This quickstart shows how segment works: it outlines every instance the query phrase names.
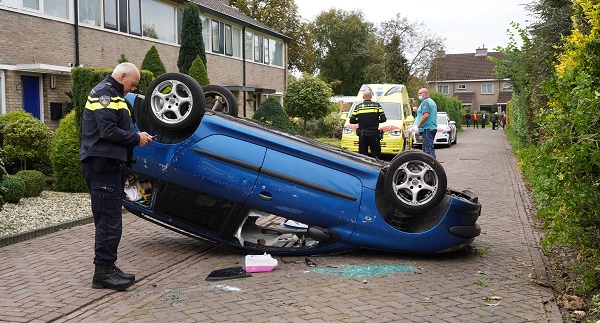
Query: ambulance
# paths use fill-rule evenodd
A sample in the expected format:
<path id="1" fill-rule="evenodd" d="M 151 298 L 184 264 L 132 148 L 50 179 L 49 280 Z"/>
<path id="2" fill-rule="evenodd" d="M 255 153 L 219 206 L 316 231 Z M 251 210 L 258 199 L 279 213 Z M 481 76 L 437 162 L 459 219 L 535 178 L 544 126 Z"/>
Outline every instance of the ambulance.
<path id="1" fill-rule="evenodd" d="M 360 89 L 353 104 L 348 112 L 341 115 L 345 120 L 341 142 L 341 147 L 351 151 L 358 152 L 358 143 L 359 139 L 356 133 L 358 124 L 350 124 L 349 119 L 357 105 L 363 102 L 363 92 L 368 89 L 373 93 L 372 101 L 378 102 L 382 107 L 388 121 L 379 124 L 379 129 L 383 131 L 383 138 L 381 141 L 381 151 L 382 155 L 395 155 L 403 151 L 411 148 L 414 135 L 410 130 L 414 120 L 406 86 L 398 84 L 363 84 Z"/>

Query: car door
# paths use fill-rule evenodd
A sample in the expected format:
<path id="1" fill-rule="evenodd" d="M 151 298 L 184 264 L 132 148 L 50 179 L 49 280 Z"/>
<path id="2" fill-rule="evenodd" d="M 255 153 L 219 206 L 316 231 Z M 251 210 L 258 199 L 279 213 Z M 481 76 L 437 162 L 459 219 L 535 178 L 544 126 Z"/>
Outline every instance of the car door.
<path id="1" fill-rule="evenodd" d="M 258 145 L 224 135 L 216 134 L 207 137 L 189 146 L 181 154 L 174 154 L 170 162 L 166 165 L 159 186 L 154 208 L 155 212 L 184 221 L 191 226 L 217 233 L 226 234 L 237 226 L 237 213 L 247 198 L 255 184 L 267 148 Z"/>
<path id="2" fill-rule="evenodd" d="M 312 161 L 270 149 L 268 149 L 257 182 L 246 203 L 248 206 L 309 225 L 314 225 L 324 228 L 331 228 L 341 234 L 342 241 L 348 239 L 355 226 L 360 205 L 362 184 L 357 177 L 317 163 Z"/>

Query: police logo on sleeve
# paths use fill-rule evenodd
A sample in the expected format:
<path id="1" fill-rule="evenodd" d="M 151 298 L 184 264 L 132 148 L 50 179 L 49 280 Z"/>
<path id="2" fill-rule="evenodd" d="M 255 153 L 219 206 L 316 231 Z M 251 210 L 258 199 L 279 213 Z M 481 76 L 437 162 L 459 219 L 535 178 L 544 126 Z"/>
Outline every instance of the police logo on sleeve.
<path id="1" fill-rule="evenodd" d="M 110 97 L 108 96 L 100 96 L 99 98 L 99 102 L 102 106 L 106 108 L 110 103 Z"/>

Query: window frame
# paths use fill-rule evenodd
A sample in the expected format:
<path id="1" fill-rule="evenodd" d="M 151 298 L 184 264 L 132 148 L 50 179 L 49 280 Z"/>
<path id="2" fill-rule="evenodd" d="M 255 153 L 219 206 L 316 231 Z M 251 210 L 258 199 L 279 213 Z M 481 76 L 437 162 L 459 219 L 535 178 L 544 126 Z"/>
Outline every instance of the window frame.
<path id="1" fill-rule="evenodd" d="M 493 95 L 495 91 L 493 83 L 484 83 L 482 84 L 481 85 L 481 94 L 484 95 Z M 488 88 L 492 91 L 491 92 L 487 92 Z M 484 88 L 486 89 L 484 92 Z"/>
<path id="2" fill-rule="evenodd" d="M 253 58 L 254 62 L 259 63 L 263 63 L 263 56 L 264 52 L 263 45 L 263 36 L 258 34 L 254 34 L 253 44 L 254 46 L 254 56 Z"/>
<path id="3" fill-rule="evenodd" d="M 462 90 L 466 90 L 466 84 L 458 84 L 457 87 L 457 89 Z"/>
<path id="4" fill-rule="evenodd" d="M 32 12 L 38 13 L 42 13 L 42 0 L 20 0 L 22 10 Z M 29 7 L 25 5 L 25 2 L 28 1 L 32 1 L 37 2 L 37 8 Z"/>
<path id="5" fill-rule="evenodd" d="M 224 40 L 224 54 L 228 56 L 233 56 L 233 51 L 232 36 L 233 38 L 232 31 L 232 26 L 228 24 L 224 24 L 224 32 L 223 36 Z"/>
<path id="6" fill-rule="evenodd" d="M 118 10 L 118 0 L 102 0 L 102 24 L 103 28 L 117 31 L 119 26 L 118 19 L 119 21 Z M 111 1 L 114 5 L 114 27 L 107 27 L 107 9 L 106 3 Z"/>
<path id="7" fill-rule="evenodd" d="M 263 37 L 263 63 L 269 65 L 270 65 L 270 61 L 269 42 L 269 38 L 267 37 Z"/>
<path id="8" fill-rule="evenodd" d="M 103 1 L 99 0 L 84 0 L 87 2 L 83 3 L 81 0 L 79 3 L 78 9 L 80 12 L 78 13 L 79 23 L 81 23 L 98 27 L 102 25 L 102 15 L 101 11 L 103 10 Z M 88 22 L 93 20 L 85 13 L 83 15 L 81 11 L 94 11 L 95 15 L 93 21 L 95 23 L 91 24 Z M 86 5 L 94 3 L 94 7 L 97 6 L 97 8 L 93 10 L 86 9 L 91 7 Z"/>
<path id="9" fill-rule="evenodd" d="M 139 0 L 127 0 L 128 11 L 127 20 L 128 29 L 129 34 L 140 36 L 141 36 L 143 32 L 142 25 L 141 1 Z M 138 24 L 137 25 L 138 31 L 134 31 L 132 27 L 132 16 L 133 14 L 137 14 L 137 19 Z M 133 3 L 137 3 L 137 9 L 136 11 L 132 10 L 132 6 L 130 5 Z"/>
<path id="10" fill-rule="evenodd" d="M 449 86 L 447 85 L 437 85 L 436 88 L 437 92 L 439 92 L 445 95 L 448 95 L 449 93 Z"/>
<path id="11" fill-rule="evenodd" d="M 243 45 L 244 51 L 242 54 L 242 58 L 245 60 L 253 60 L 254 56 L 254 35 L 253 33 L 249 31 L 245 31 L 244 34 L 244 43 Z"/>
<path id="12" fill-rule="evenodd" d="M 73 2 L 69 0 L 61 0 L 61 9 L 64 9 L 63 16 L 51 13 L 51 9 L 55 9 L 55 6 L 51 6 L 50 0 L 41 0 L 42 8 L 41 12 L 42 12 L 44 16 L 51 17 L 59 19 L 69 20 L 71 16 L 72 4 Z M 55 3 L 51 3 L 54 5 L 55 5 Z"/>
<path id="13" fill-rule="evenodd" d="M 221 33 L 221 27 L 220 29 L 221 24 L 219 21 L 211 19 L 210 25 L 211 27 L 211 52 L 216 53 L 220 53 L 221 49 L 220 37 Z"/>

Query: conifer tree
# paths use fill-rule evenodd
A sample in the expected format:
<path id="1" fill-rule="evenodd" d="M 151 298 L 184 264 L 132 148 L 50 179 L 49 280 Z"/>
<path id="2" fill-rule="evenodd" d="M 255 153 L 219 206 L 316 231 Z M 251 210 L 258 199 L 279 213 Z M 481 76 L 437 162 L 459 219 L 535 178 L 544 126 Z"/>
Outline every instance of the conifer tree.
<path id="1" fill-rule="evenodd" d="M 193 2 L 189 2 L 184 6 L 181 36 L 181 43 L 177 65 L 179 69 L 179 72 L 187 74 L 194 60 L 199 55 L 206 67 L 206 56 L 203 38 L 202 35 L 202 26 L 199 15 L 199 7 Z"/>
<path id="2" fill-rule="evenodd" d="M 155 78 L 162 74 L 166 73 L 166 69 L 155 46 L 153 45 L 146 54 L 142 63 L 141 69 L 151 71 Z"/>
<path id="3" fill-rule="evenodd" d="M 195 60 L 193 62 L 189 70 L 189 75 L 193 78 L 202 86 L 209 85 L 210 83 L 206 69 L 202 60 L 200 56 L 197 56 Z"/>

